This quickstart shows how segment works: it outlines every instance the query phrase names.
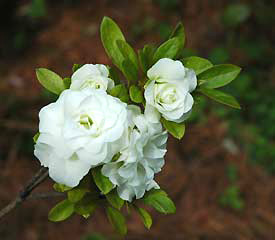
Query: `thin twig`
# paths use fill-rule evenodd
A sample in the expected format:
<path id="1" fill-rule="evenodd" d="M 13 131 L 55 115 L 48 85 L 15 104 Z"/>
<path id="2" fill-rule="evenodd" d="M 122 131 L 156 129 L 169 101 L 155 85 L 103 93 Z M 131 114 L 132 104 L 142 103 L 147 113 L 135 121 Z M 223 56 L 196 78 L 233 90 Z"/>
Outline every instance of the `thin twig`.
<path id="1" fill-rule="evenodd" d="M 31 194 L 28 198 L 28 200 L 34 200 L 47 199 L 57 197 L 63 197 L 67 194 L 66 193 L 56 192 L 48 192 L 44 193 L 35 193 Z"/>
<path id="2" fill-rule="evenodd" d="M 5 207 L 1 210 L 0 211 L 0 219 L 11 211 L 28 198 L 33 190 L 40 184 L 48 177 L 48 169 L 43 167 L 33 176 L 33 177 L 23 189 L 24 190 L 20 191 L 17 197 Z"/>

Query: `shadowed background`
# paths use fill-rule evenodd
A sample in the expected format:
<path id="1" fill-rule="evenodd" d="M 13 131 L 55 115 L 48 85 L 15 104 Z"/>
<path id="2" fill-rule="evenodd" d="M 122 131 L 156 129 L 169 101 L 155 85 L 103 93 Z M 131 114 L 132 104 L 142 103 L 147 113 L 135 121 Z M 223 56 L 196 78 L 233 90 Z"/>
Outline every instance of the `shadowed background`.
<path id="1" fill-rule="evenodd" d="M 71 68 L 74 63 L 97 63 L 110 64 L 100 40 L 99 26 L 103 16 L 110 16 L 119 24 L 127 39 L 135 49 L 139 49 L 146 43 L 159 43 L 167 38 L 178 21 L 182 21 L 185 26 L 187 41 L 183 56 L 197 55 L 208 58 L 215 64 L 228 62 L 241 66 L 243 70 L 239 77 L 224 90 L 237 98 L 243 107 L 241 111 L 222 106 L 205 99 L 196 106 L 188 123 L 185 137 L 180 141 L 170 138 L 165 168 L 156 178 L 175 202 L 177 207 L 177 214 L 164 216 L 152 211 L 153 225 L 150 231 L 146 230 L 136 214 L 128 216 L 129 233 L 125 239 L 144 239 L 233 240 L 275 240 L 275 83 L 275 60 L 274 1 L 262 0 L 239 1 L 189 0 L 143 0 L 135 1 L 81 0 L 77 1 L 71 0 L 54 1 L 46 0 L 26 0 L 18 1 L 2 0 L 0 4 L 1 20 L 0 48 L 0 208 L 10 201 L 39 167 L 39 163 L 33 155 L 33 136 L 37 131 L 39 109 L 57 98 L 40 86 L 35 76 L 35 68 L 42 67 L 49 68 L 64 77 L 71 75 Z M 114 233 L 103 212 L 98 212 L 88 221 L 77 215 L 62 223 L 52 223 L 47 220 L 48 211 L 59 199 L 28 201 L 2 220 L 0 226 L 0 235 L 2 240 L 97 240 L 120 239 Z M 41 192 L 51 190 L 53 182 L 49 179 L 35 191 Z"/>

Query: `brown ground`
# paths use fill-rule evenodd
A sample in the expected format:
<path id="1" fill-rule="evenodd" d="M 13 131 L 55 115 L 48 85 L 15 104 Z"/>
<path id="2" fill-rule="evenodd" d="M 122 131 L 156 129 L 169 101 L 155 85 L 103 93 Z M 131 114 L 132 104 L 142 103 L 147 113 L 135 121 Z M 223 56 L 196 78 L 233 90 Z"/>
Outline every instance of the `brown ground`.
<path id="1" fill-rule="evenodd" d="M 217 19 L 219 10 L 223 4 L 210 1 L 185 1 L 183 8 L 176 14 L 163 12 L 147 0 L 140 1 L 91 1 L 76 8 L 52 9 L 48 22 L 48 27 L 44 28 L 34 40 L 33 46 L 25 55 L 2 63 L 4 77 L 0 83 L 0 93 L 10 99 L 0 105 L 0 168 L 0 206 L 4 206 L 16 194 L 39 167 L 38 161 L 21 154 L 20 146 L 24 134 L 35 134 L 37 127 L 37 114 L 40 107 L 47 102 L 38 98 L 41 88 L 35 78 L 34 71 L 35 67 L 47 67 L 65 76 L 69 76 L 72 63 L 109 63 L 100 41 L 98 29 L 102 16 L 106 15 L 115 19 L 122 28 L 126 36 L 131 39 L 135 47 L 141 47 L 145 42 L 158 40 L 149 33 L 133 41 L 130 32 L 130 27 L 148 15 L 174 24 L 181 18 L 185 24 L 189 47 L 205 49 L 215 43 L 215 38 L 222 33 Z M 239 240 L 275 240 L 275 178 L 268 175 L 261 169 L 247 163 L 247 157 L 241 146 L 234 155 L 224 147 L 224 139 L 228 138 L 226 123 L 210 114 L 205 123 L 189 125 L 184 139 L 180 142 L 170 138 L 169 143 L 166 165 L 158 177 L 160 184 L 169 194 L 176 203 L 177 214 L 164 216 L 152 211 L 154 222 L 151 231 L 146 231 L 137 216 L 130 216 L 128 220 L 129 233 L 126 239 L 175 239 L 202 240 L 206 239 Z M 114 232 L 101 212 L 88 221 L 76 216 L 63 223 L 50 223 L 47 219 L 48 212 L 57 200 L 41 200 L 39 201 L 29 201 L 2 220 L 0 226 L 0 239 L 7 240 L 64 240 L 79 239 L 89 233 L 98 232 L 110 235 Z M 245 208 L 242 213 L 221 207 L 217 202 L 218 197 L 229 184 L 225 172 L 226 166 L 233 163 L 239 167 L 239 185 L 245 201 Z M 18 104 L 16 115 L 7 113 L 9 104 L 13 101 Z M 52 181 L 48 180 L 37 190 L 42 192 L 51 189 Z"/>

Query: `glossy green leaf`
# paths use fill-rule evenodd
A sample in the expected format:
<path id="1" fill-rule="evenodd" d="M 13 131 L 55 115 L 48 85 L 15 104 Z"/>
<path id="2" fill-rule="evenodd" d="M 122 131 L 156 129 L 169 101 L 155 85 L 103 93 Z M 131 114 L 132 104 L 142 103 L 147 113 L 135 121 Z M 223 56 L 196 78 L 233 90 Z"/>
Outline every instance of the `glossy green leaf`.
<path id="1" fill-rule="evenodd" d="M 139 60 L 143 73 L 145 73 L 146 74 L 149 69 L 153 64 L 153 58 L 155 51 L 156 50 L 154 46 L 147 44 L 149 45 L 145 45 L 144 48 L 139 50 L 138 53 Z"/>
<path id="2" fill-rule="evenodd" d="M 55 183 L 53 186 L 54 189 L 58 192 L 65 192 L 71 190 L 72 188 L 67 186 L 63 184 Z"/>
<path id="3" fill-rule="evenodd" d="M 71 78 L 67 77 L 63 79 L 65 87 L 66 87 L 66 89 L 70 88 L 71 82 Z"/>
<path id="4" fill-rule="evenodd" d="M 220 91 L 214 89 L 204 88 L 200 88 L 197 90 L 206 96 L 218 102 L 229 106 L 234 108 L 241 109 L 240 105 L 239 104 L 236 99 L 232 96 Z"/>
<path id="5" fill-rule="evenodd" d="M 128 103 L 129 99 L 129 96 L 128 91 L 125 85 L 124 84 L 120 84 L 118 85 L 117 85 L 111 89 L 109 93 L 113 96 L 118 98 L 122 101 Z"/>
<path id="6" fill-rule="evenodd" d="M 177 37 L 174 37 L 163 43 L 156 51 L 154 55 L 153 60 L 154 63 L 158 61 L 159 59 L 164 58 L 169 58 L 174 59 L 177 55 L 181 49 L 181 39 Z"/>
<path id="7" fill-rule="evenodd" d="M 83 66 L 85 64 L 74 64 L 72 68 L 72 69 L 73 74 L 75 72 Z"/>
<path id="8" fill-rule="evenodd" d="M 136 68 L 132 62 L 127 59 L 125 59 L 122 63 L 121 70 L 128 81 L 129 86 L 132 82 L 133 83 L 137 82 L 138 78 L 138 72 Z"/>
<path id="9" fill-rule="evenodd" d="M 130 88 L 129 93 L 130 91 L 130 97 L 133 102 L 138 103 L 142 103 L 144 100 L 143 93 L 139 87 L 135 85 L 132 85 Z"/>
<path id="10" fill-rule="evenodd" d="M 114 79 L 115 84 L 117 85 L 121 83 L 120 80 L 120 76 L 118 70 L 114 67 L 108 67 L 109 71 L 109 79 L 110 77 L 113 81 Z"/>
<path id="11" fill-rule="evenodd" d="M 62 78 L 57 74 L 52 71 L 45 68 L 39 68 L 37 69 L 36 70 L 36 75 L 38 80 L 41 84 L 44 87 L 51 92 L 52 92 L 58 95 L 64 90 L 66 89 L 65 83 L 64 82 Z"/>
<path id="12" fill-rule="evenodd" d="M 73 214 L 74 210 L 74 203 L 73 203 L 66 199 L 66 200 L 63 201 L 59 203 L 54 207 L 50 210 L 48 217 L 49 220 L 55 222 L 62 221 L 68 218 Z"/>
<path id="13" fill-rule="evenodd" d="M 134 50 L 126 41 L 122 40 L 117 40 L 116 42 L 118 47 L 125 59 L 129 59 L 134 65 L 136 69 L 137 71 L 138 69 L 138 59 L 136 54 Z"/>
<path id="14" fill-rule="evenodd" d="M 158 211 L 165 214 L 175 213 L 176 212 L 176 208 L 173 202 L 167 195 L 164 191 L 160 190 L 159 191 L 155 190 L 153 191 L 149 191 L 148 194 L 147 192 L 143 198 L 143 202 L 153 207 Z"/>
<path id="15" fill-rule="evenodd" d="M 122 63 L 125 58 L 121 52 L 117 45 L 117 40 L 121 40 L 125 41 L 123 34 L 118 26 L 112 19 L 108 17 L 104 17 L 102 21 L 100 29 L 101 37 L 102 42 L 104 47 L 107 54 L 111 59 L 114 64 L 120 69 L 121 69 Z"/>
<path id="16" fill-rule="evenodd" d="M 119 234 L 124 235 L 127 233 L 127 228 L 125 218 L 121 213 L 120 211 L 116 209 L 111 207 L 107 207 L 106 210 L 106 211 L 108 218 L 112 225 L 116 230 Z"/>
<path id="17" fill-rule="evenodd" d="M 33 140 L 35 144 L 36 143 L 40 135 L 40 132 L 38 132 L 33 136 Z"/>
<path id="18" fill-rule="evenodd" d="M 161 121 L 166 130 L 173 136 L 178 139 L 180 139 L 184 136 L 185 130 L 185 124 L 183 123 L 178 123 L 169 121 L 163 118 L 162 117 Z"/>
<path id="19" fill-rule="evenodd" d="M 116 189 L 113 190 L 106 195 L 106 197 L 109 203 L 115 208 L 119 210 L 121 209 L 124 204 L 124 200 L 119 197 Z"/>
<path id="20" fill-rule="evenodd" d="M 136 209 L 141 218 L 143 222 L 145 227 L 148 229 L 150 229 L 152 224 L 152 217 L 150 215 L 144 208 L 136 207 Z"/>
<path id="21" fill-rule="evenodd" d="M 92 194 L 87 194 L 79 201 L 75 204 L 75 212 L 81 215 L 86 218 L 88 216 L 89 216 L 94 213 L 95 210 L 98 206 L 98 204 L 95 198 Z"/>
<path id="22" fill-rule="evenodd" d="M 208 60 L 200 57 L 194 56 L 190 56 L 192 57 L 188 57 L 181 60 L 183 64 L 186 68 L 193 69 L 197 75 L 205 71 L 213 66 L 213 64 Z"/>
<path id="23" fill-rule="evenodd" d="M 79 201 L 83 198 L 87 191 L 86 189 L 76 188 L 73 189 L 68 191 L 67 196 L 68 196 L 68 200 L 75 203 Z"/>
<path id="24" fill-rule="evenodd" d="M 185 42 L 185 30 L 183 24 L 180 22 L 179 22 L 171 34 L 169 38 L 171 38 L 178 37 L 181 44 L 181 49 L 183 49 Z"/>
<path id="25" fill-rule="evenodd" d="M 109 179 L 101 173 L 101 167 L 95 167 L 97 168 L 93 168 L 92 171 L 93 178 L 97 186 L 103 194 L 107 194 L 108 193 L 113 189 L 113 185 Z"/>
<path id="26" fill-rule="evenodd" d="M 229 83 L 237 77 L 241 70 L 241 68 L 237 66 L 230 64 L 219 64 L 221 65 L 216 65 L 212 67 L 198 75 L 199 84 L 207 88 L 216 88 L 221 87 L 228 84 Z"/>

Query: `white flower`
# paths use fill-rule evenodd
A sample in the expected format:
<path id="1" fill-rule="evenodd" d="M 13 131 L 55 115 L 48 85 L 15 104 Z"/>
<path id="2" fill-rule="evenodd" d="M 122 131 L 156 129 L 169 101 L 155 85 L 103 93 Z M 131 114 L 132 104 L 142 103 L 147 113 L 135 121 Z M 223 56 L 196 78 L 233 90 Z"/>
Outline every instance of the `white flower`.
<path id="1" fill-rule="evenodd" d="M 75 90 L 80 90 L 88 87 L 92 88 L 106 90 L 104 91 L 109 90 L 114 87 L 114 82 L 112 79 L 108 78 L 109 74 L 109 71 L 105 65 L 99 64 L 85 64 L 75 72 L 73 74 L 71 78 L 71 84 L 70 89 Z"/>
<path id="2" fill-rule="evenodd" d="M 136 106 L 129 106 L 129 128 L 126 134 L 126 144 L 120 151 L 118 159 L 103 165 L 102 171 L 103 175 L 107 176 L 114 185 L 117 186 L 117 190 L 120 197 L 125 200 L 130 201 L 135 197 L 138 199 L 143 197 L 145 192 L 153 188 L 159 188 L 158 184 L 154 181 L 154 174 L 160 171 L 164 163 L 164 156 L 166 152 L 167 132 L 162 130 L 162 127 L 160 123 L 153 123 L 149 122 L 145 115 L 140 113 L 140 109 Z"/>
<path id="3" fill-rule="evenodd" d="M 196 88 L 197 82 L 196 76 L 194 71 L 190 69 L 184 67 L 180 61 L 176 61 L 166 58 L 161 59 L 154 65 L 148 70 L 147 74 L 149 81 L 145 88 L 146 109 L 145 110 L 146 114 L 149 116 L 151 121 L 156 122 L 160 119 L 160 114 L 167 120 L 179 123 L 185 120 L 188 116 L 191 110 L 193 103 L 193 98 L 190 93 L 192 91 Z"/>
<path id="4" fill-rule="evenodd" d="M 40 161 L 42 165 L 49 168 L 49 174 L 51 178 L 57 182 L 72 187 L 77 186 L 79 182 L 88 172 L 91 167 L 110 161 L 119 148 L 120 142 L 127 125 L 127 111 L 126 104 L 121 102 L 120 100 L 109 95 L 105 91 L 87 88 L 81 91 L 67 90 L 63 91 L 58 100 L 42 108 L 39 114 L 39 129 L 40 135 L 35 146 L 34 154 Z"/>

